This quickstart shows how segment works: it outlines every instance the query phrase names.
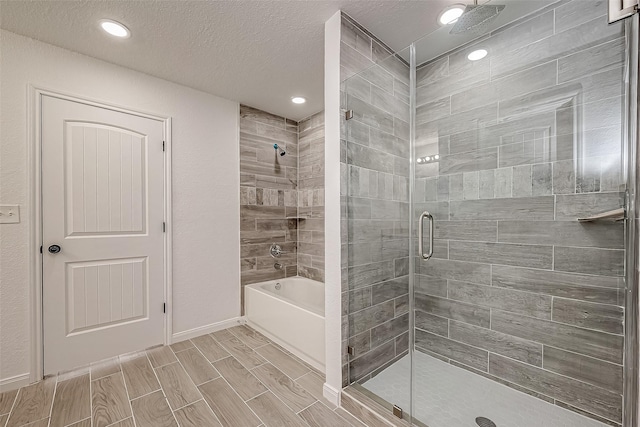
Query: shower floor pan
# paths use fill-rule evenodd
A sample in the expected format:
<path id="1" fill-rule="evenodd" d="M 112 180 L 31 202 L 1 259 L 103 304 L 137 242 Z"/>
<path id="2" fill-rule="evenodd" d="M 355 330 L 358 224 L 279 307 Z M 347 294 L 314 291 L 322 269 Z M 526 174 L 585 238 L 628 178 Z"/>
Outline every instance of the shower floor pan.
<path id="1" fill-rule="evenodd" d="M 536 398 L 416 351 L 414 354 L 416 375 L 415 382 L 415 401 L 417 408 L 414 412 L 415 418 L 431 427 L 478 427 L 476 418 L 483 417 L 493 421 L 497 427 L 606 427 L 607 425 Z M 362 385 L 366 389 L 387 401 L 409 411 L 409 388 L 410 360 L 408 354 Z"/>

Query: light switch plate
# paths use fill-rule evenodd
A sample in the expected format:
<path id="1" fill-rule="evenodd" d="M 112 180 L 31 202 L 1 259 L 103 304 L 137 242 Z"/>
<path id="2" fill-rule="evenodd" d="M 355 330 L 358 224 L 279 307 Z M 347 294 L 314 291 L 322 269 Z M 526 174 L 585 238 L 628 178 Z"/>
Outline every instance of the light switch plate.
<path id="1" fill-rule="evenodd" d="M 0 205 L 0 224 L 18 223 L 20 222 L 19 205 Z"/>

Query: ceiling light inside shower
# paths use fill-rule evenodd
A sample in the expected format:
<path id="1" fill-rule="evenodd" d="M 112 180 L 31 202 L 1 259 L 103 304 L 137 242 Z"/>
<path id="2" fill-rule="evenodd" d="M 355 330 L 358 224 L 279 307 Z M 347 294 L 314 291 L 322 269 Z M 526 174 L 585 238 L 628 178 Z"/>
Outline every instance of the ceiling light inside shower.
<path id="1" fill-rule="evenodd" d="M 488 51 L 484 49 L 479 49 L 474 51 L 473 51 L 468 55 L 468 59 L 472 61 L 475 61 L 480 60 L 486 57 L 488 53 Z"/>
<path id="2" fill-rule="evenodd" d="M 462 5 L 457 4 L 448 7 L 443 10 L 438 17 L 438 21 L 440 25 L 444 26 L 455 23 L 458 19 L 464 13 L 465 7 Z"/>
<path id="3" fill-rule="evenodd" d="M 306 98 L 297 96 L 291 98 L 291 101 L 296 104 L 303 104 L 306 102 Z"/>

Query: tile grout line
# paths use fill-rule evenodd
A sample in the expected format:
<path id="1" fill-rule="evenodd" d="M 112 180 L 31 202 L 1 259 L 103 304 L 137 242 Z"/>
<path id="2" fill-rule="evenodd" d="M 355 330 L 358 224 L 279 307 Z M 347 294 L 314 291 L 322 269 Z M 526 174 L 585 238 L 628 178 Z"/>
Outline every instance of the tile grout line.
<path id="1" fill-rule="evenodd" d="M 170 405 L 166 396 L 166 393 L 157 375 L 156 371 L 151 362 L 148 351 L 145 351 L 146 357 L 147 355 L 147 360 L 151 366 L 152 370 L 157 381 L 164 398 L 166 404 L 176 424 L 176 426 L 180 426 L 175 415 L 171 408 L 171 405 Z M 174 356 L 175 358 L 175 353 Z M 177 356 L 176 359 L 177 361 Z M 148 393 L 151 394 L 153 393 Z M 139 396 L 142 397 L 144 396 Z"/>
<path id="2" fill-rule="evenodd" d="M 58 379 L 59 379 L 59 375 L 57 375 L 56 378 L 56 382 L 53 395 L 51 401 L 51 407 L 49 413 L 49 419 L 47 425 L 49 427 L 51 426 L 51 419 L 53 411 L 53 408 L 55 400 L 55 395 L 56 397 L 59 382 Z"/>
<path id="3" fill-rule="evenodd" d="M 10 409 L 8 413 L 6 414 L 8 414 L 6 422 L 7 426 L 8 424 L 9 419 L 10 419 L 16 404 L 19 395 L 24 387 L 22 387 L 18 389 L 18 391 L 15 396 Z"/>
<path id="4" fill-rule="evenodd" d="M 209 409 L 213 415 L 216 420 L 222 425 L 222 423 L 216 413 L 212 409 L 202 393 L 199 387 L 187 372 L 179 358 L 175 357 L 178 361 L 178 362 L 193 385 L 201 397 L 203 402 Z M 189 340 L 195 348 L 209 364 L 220 376 L 218 378 L 222 378 L 222 375 L 213 365 L 200 351 L 191 340 Z M 171 410 L 177 422 L 177 418 L 174 412 L 187 406 L 193 405 L 199 401 L 196 401 L 175 410 Z M 201 384 L 205 384 L 216 379 L 216 378 Z M 160 385 L 162 389 L 162 384 L 160 384 Z"/>
<path id="5" fill-rule="evenodd" d="M 130 395 L 127 384 L 124 374 L 124 370 L 120 361 L 120 359 L 118 356 L 118 361 L 121 365 L 121 369 L 120 373 L 122 377 L 123 382 L 125 389 L 127 400 L 128 401 L 130 410 L 132 421 L 133 419 L 134 427 L 137 427 L 137 423 L 135 418 L 133 412 Z M 119 422 L 123 420 L 120 420 L 116 422 Z"/>

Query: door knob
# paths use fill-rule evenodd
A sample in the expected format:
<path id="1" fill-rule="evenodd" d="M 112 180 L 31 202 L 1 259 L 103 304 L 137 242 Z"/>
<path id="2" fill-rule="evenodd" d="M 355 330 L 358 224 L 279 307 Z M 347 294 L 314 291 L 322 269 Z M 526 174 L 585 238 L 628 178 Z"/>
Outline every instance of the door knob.
<path id="1" fill-rule="evenodd" d="M 53 254 L 57 254 L 57 253 L 61 252 L 61 247 L 58 245 L 52 245 L 48 247 L 48 251 Z"/>

